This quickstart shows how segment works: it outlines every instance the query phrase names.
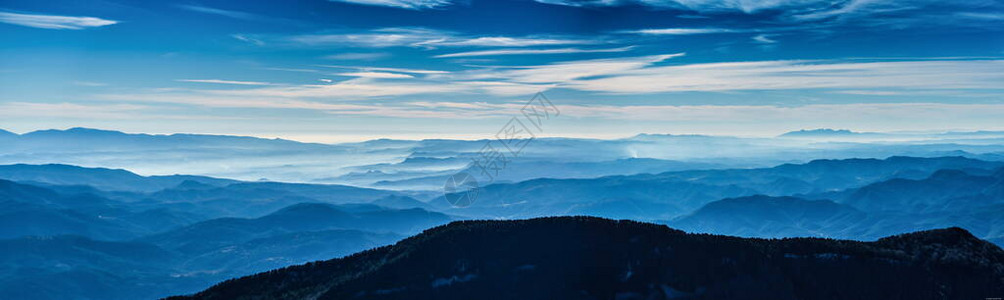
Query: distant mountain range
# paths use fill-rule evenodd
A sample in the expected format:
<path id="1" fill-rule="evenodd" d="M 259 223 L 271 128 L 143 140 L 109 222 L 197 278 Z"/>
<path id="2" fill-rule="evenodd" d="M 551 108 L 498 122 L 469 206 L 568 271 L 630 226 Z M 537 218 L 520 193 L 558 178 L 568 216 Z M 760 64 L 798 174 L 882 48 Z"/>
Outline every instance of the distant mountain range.
<path id="1" fill-rule="evenodd" d="M 1004 250 L 955 227 L 888 237 L 871 243 L 820 239 L 796 239 L 768 240 L 687 234 L 661 225 L 583 217 L 557 217 L 517 221 L 466 221 L 435 228 L 395 244 L 342 258 L 280 269 L 227 281 L 191 296 L 168 298 L 179 299 L 982 299 L 1004 294 Z"/>
<path id="2" fill-rule="evenodd" d="M 145 177 L 123 170 L 54 165 L 0 165 L 0 178 L 24 181 L 0 180 L 0 278 L 0 299 L 146 299 L 166 296 L 183 290 L 195 291 L 227 278 L 310 261 L 340 256 L 391 243 L 427 228 L 452 221 L 450 216 L 414 207 L 424 204 L 402 193 L 343 186 L 237 181 L 195 176 L 169 176 Z"/>
<path id="3" fill-rule="evenodd" d="M 508 184 L 493 184 L 481 188 L 476 202 L 469 207 L 453 209 L 443 206 L 450 214 L 480 218 L 523 218 L 547 215 L 562 215 L 579 214 L 652 221 L 670 219 L 690 212 L 716 200 L 756 195 L 785 196 L 835 192 L 893 179 L 923 179 L 940 170 L 983 170 L 988 172 L 1004 166 L 1003 162 L 991 162 L 959 157 L 924 158 L 906 157 L 892 157 L 883 159 L 816 160 L 803 164 L 786 164 L 769 168 L 706 170 L 697 170 L 623 176 L 612 176 L 588 179 L 538 179 Z M 430 201 L 435 205 L 445 205 L 446 199 L 441 198 Z"/>
<path id="4" fill-rule="evenodd" d="M 578 215 L 651 221 L 689 232 L 777 238 L 812 237 L 870 240 L 913 231 L 960 227 L 969 235 L 1001 244 L 1004 237 L 1004 162 L 960 157 L 893 157 L 882 159 L 827 159 L 769 167 L 689 170 L 587 178 L 547 178 L 483 185 L 476 201 L 469 207 L 452 207 L 439 193 L 384 190 L 341 185 L 232 180 L 190 175 L 142 176 L 122 169 L 90 168 L 56 164 L 0 166 L 0 250 L 0 299 L 145 299 L 196 292 L 224 279 L 307 262 L 338 257 L 389 244 L 433 226 L 466 219 L 512 219 Z M 455 276 L 425 278 L 442 286 L 475 280 L 464 273 Z M 643 170 L 646 164 L 669 166 L 660 160 L 628 159 L 620 161 Z M 697 286 L 668 285 L 675 295 L 699 295 Z M 577 166 L 617 164 L 612 162 L 576 163 L 546 165 L 557 170 L 571 170 Z M 443 160 L 414 158 L 404 164 L 427 167 Z M 624 297 L 655 294 L 632 288 Z M 379 141 L 383 147 L 401 147 L 405 142 Z M 548 243 L 518 242 L 531 249 Z"/>
<path id="5" fill-rule="evenodd" d="M 110 191 L 145 192 L 153 192 L 177 186 L 186 181 L 195 182 L 211 186 L 222 186 L 239 182 L 235 180 L 221 179 L 202 176 L 181 175 L 161 176 L 143 176 L 121 169 L 93 168 L 84 168 L 76 166 L 60 164 L 32 165 L 24 164 L 17 164 L 13 165 L 0 165 L 0 178 L 15 181 L 48 185 L 82 185 Z"/>
<path id="6" fill-rule="evenodd" d="M 907 231 L 957 226 L 968 229 L 978 236 L 996 241 L 1004 238 L 1004 215 L 1004 167 L 995 169 L 969 168 L 965 170 L 941 169 L 922 179 L 894 178 L 840 191 L 803 195 L 796 197 L 774 197 L 759 195 L 714 201 L 688 215 L 663 223 L 686 231 L 756 237 L 779 237 L 806 236 L 839 238 L 870 239 Z"/>
<path id="7" fill-rule="evenodd" d="M 447 223 L 452 220 L 449 216 L 417 208 L 400 210 L 368 204 L 338 205 L 318 203 L 296 204 L 258 218 L 219 218 L 198 222 L 199 217 L 184 218 L 187 214 L 171 210 L 130 211 L 127 205 L 98 197 L 64 196 L 50 190 L 0 180 L 0 266 L 0 299 L 138 299 L 160 297 L 182 290 L 195 291 L 223 279 L 299 263 L 340 256 L 391 243 L 423 229 Z"/>
<path id="8" fill-rule="evenodd" d="M 87 128 L 73 128 L 65 130 L 42 130 L 22 134 L 0 133 L 0 164 L 60 164 L 128 170 L 146 175 L 190 174 L 247 181 L 272 181 L 338 184 L 397 190 L 438 190 L 447 176 L 463 170 L 479 172 L 471 163 L 491 140 L 376 140 L 357 143 L 322 144 L 239 136 L 184 134 L 135 134 Z M 580 178 L 701 169 L 766 167 L 786 163 L 802 163 L 817 159 L 882 158 L 893 156 L 933 157 L 944 156 L 962 156 L 984 160 L 1004 161 L 1004 132 L 890 133 L 859 133 L 840 130 L 819 129 L 792 132 L 775 138 L 750 138 L 697 135 L 643 134 L 621 139 L 538 138 L 502 171 L 491 179 L 497 182 L 517 182 L 541 178 Z"/>
<path id="9" fill-rule="evenodd" d="M 779 136 L 784 137 L 816 137 L 839 136 L 847 136 L 860 135 L 863 133 L 854 132 L 849 130 L 843 129 L 833 130 L 835 129 L 816 129 L 812 130 L 803 130 L 788 132 Z"/>

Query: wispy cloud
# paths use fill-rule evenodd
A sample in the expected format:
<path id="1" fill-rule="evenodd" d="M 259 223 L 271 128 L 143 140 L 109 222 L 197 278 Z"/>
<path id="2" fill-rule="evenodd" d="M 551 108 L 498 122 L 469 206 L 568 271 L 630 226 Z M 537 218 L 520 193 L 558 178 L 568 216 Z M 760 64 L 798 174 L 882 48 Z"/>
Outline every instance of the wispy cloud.
<path id="1" fill-rule="evenodd" d="M 397 73 L 379 72 L 352 72 L 348 73 L 339 73 L 334 75 L 353 77 L 376 78 L 391 79 L 395 79 L 414 78 L 414 76 L 406 74 Z"/>
<path id="2" fill-rule="evenodd" d="M 390 54 L 385 52 L 369 52 L 365 53 L 341 53 L 329 55 L 323 57 L 324 59 L 339 60 L 364 60 L 368 61 L 382 59 L 390 56 Z"/>
<path id="3" fill-rule="evenodd" d="M 93 17 L 65 16 L 32 14 L 25 14 L 4 12 L 0 12 L 0 22 L 5 23 L 36 28 L 51 29 L 65 29 L 76 30 L 117 24 L 118 21 L 104 19 Z"/>
<path id="4" fill-rule="evenodd" d="M 628 33 L 648 35 L 692 35 L 703 34 L 726 33 L 737 32 L 740 30 L 720 28 L 657 28 L 655 29 L 645 29 L 625 31 L 621 31 L 621 33 Z"/>
<path id="5" fill-rule="evenodd" d="M 456 75 L 458 79 L 469 80 L 485 80 L 504 81 L 516 83 L 547 84 L 563 84 L 584 78 L 600 76 L 612 76 L 642 69 L 655 63 L 664 61 L 672 58 L 684 56 L 684 52 L 672 54 L 614 58 L 571 61 L 532 66 L 525 66 L 514 68 L 499 69 L 493 68 L 472 71 Z"/>
<path id="6" fill-rule="evenodd" d="M 593 44 L 598 42 L 591 40 L 568 39 L 544 38 L 546 37 L 536 38 L 493 37 L 479 37 L 470 39 L 458 38 L 454 38 L 457 40 L 446 40 L 433 43 L 442 46 L 472 46 L 495 47 L 515 47 L 538 46 L 564 45 L 585 44 Z"/>
<path id="7" fill-rule="evenodd" d="M 394 47 L 415 47 L 426 48 L 449 47 L 518 47 L 597 44 L 601 42 L 594 39 L 565 38 L 542 36 L 518 37 L 508 37 L 500 36 L 486 37 L 466 36 L 452 32 L 423 28 L 382 28 L 363 32 L 299 35 L 288 37 L 287 40 L 296 44 L 311 46 L 345 46 L 375 48 Z"/>
<path id="8" fill-rule="evenodd" d="M 925 26 L 934 27 L 946 26 L 957 27 L 982 27 L 964 21 L 1000 21 L 1002 5 L 997 1 L 878 0 L 768 0 L 764 1 L 746 0 L 535 0 L 539 2 L 558 5 L 604 7 L 613 6 L 640 5 L 672 10 L 679 12 L 692 11 L 703 17 L 715 18 L 724 13 L 732 13 L 757 14 L 765 17 L 775 26 L 781 24 L 811 24 L 831 26 L 860 26 L 890 29 Z M 695 31 L 685 28 L 680 28 L 684 30 L 668 30 L 662 34 L 682 34 L 715 33 Z M 681 17 L 694 15 L 677 15 Z"/>
<path id="9" fill-rule="evenodd" d="M 238 107 L 272 109 L 306 109 L 338 114 L 428 118 L 487 117 L 498 115 L 486 108 L 502 108 L 507 103 L 428 102 L 418 101 L 402 102 L 402 97 L 473 96 L 521 96 L 544 90 L 558 88 L 596 93 L 623 94 L 765 90 L 800 90 L 819 89 L 823 92 L 879 96 L 903 95 L 903 91 L 952 91 L 964 94 L 968 90 L 1000 91 L 999 83 L 1004 81 L 1004 60 L 906 60 L 867 62 L 840 60 L 797 60 L 684 64 L 669 64 L 667 60 L 682 57 L 683 53 L 569 61 L 527 66 L 482 66 L 466 70 L 447 71 L 383 67 L 327 66 L 331 68 L 349 70 L 332 74 L 353 77 L 342 81 L 323 80 L 315 84 L 290 84 L 278 85 L 261 82 L 208 79 L 178 80 L 186 82 L 247 85 L 252 87 L 241 89 L 206 88 L 151 91 L 147 93 L 104 95 L 101 100 L 158 102 L 215 107 Z M 714 105 L 675 106 L 661 105 L 589 105 L 569 103 L 562 108 L 575 116 L 614 119 L 659 120 L 683 114 L 688 118 L 748 118 L 745 114 L 781 113 L 818 116 L 828 113 L 845 113 L 851 119 L 862 113 L 896 117 L 897 109 L 911 109 L 918 115 L 928 115 L 939 109 L 957 110 L 959 115 L 975 113 L 965 110 L 976 106 L 957 107 L 936 104 L 908 106 L 882 105 L 834 106 L 818 105 L 798 108 L 736 105 L 725 107 Z M 980 109 L 999 112 L 1002 106 L 987 106 Z M 457 114 L 455 110 L 472 110 L 472 113 Z M 344 103 L 357 100 L 369 100 L 364 102 Z"/>
<path id="10" fill-rule="evenodd" d="M 774 9 L 807 4 L 807 3 L 828 2 L 827 0 L 778 0 L 758 1 L 754 0 L 750 1 L 720 0 L 535 0 L 538 2 L 550 4 L 574 6 L 611 6 L 634 5 L 641 5 L 665 8 L 672 8 L 690 10 L 702 12 L 739 11 L 751 13 L 767 9 Z"/>
<path id="11" fill-rule="evenodd" d="M 247 20 L 264 20 L 268 18 L 255 14 L 244 12 L 232 10 L 228 10 L 203 6 L 195 5 L 178 5 L 178 7 L 184 9 L 192 11 L 197 12 L 216 15 L 223 16 L 236 19 Z"/>
<path id="12" fill-rule="evenodd" d="M 426 44 L 444 41 L 450 37 L 448 33 L 440 31 L 421 28 L 383 28 L 366 32 L 350 33 L 297 35 L 288 38 L 293 43 L 316 46 L 334 45 L 341 46 L 350 46 L 380 48 L 385 47 L 408 46 L 415 47 Z"/>
<path id="13" fill-rule="evenodd" d="M 1004 13 L 999 13 L 977 12 L 960 12 L 955 14 L 956 16 L 973 19 L 982 20 L 990 20 L 997 21 L 1004 20 Z"/>
<path id="14" fill-rule="evenodd" d="M 175 80 L 180 82 L 201 83 L 219 84 L 238 85 L 271 85 L 271 83 L 264 82 L 248 81 L 223 80 L 217 79 L 179 79 Z"/>
<path id="15" fill-rule="evenodd" d="M 259 46 L 262 46 L 266 43 L 260 40 L 246 35 L 240 34 L 234 34 L 230 36 L 238 40 L 249 43 Z"/>
<path id="16" fill-rule="evenodd" d="M 386 72 L 408 73 L 415 74 L 446 74 L 450 72 L 446 71 L 438 70 L 416 69 L 403 68 L 381 67 L 359 66 L 331 65 L 319 65 L 320 67 L 333 68 L 346 69 L 361 70 L 359 71 Z"/>
<path id="17" fill-rule="evenodd" d="M 551 54 L 593 53 L 600 53 L 623 52 L 633 49 L 633 47 L 629 46 L 628 47 L 597 49 L 564 48 L 552 49 L 510 49 L 488 50 L 463 52 L 439 55 L 434 57 L 441 58 L 462 57 L 485 56 L 512 55 L 528 55 Z"/>
<path id="18" fill-rule="evenodd" d="M 260 97 L 234 97 L 223 95 L 216 95 L 209 93 L 171 92 L 152 91 L 146 93 L 124 94 L 105 94 L 95 96 L 99 99 L 111 101 L 119 101 L 153 103 L 164 103 L 188 105 L 218 108 L 250 108 L 273 109 L 299 109 L 322 110 L 360 110 L 369 108 L 371 106 L 352 104 L 319 102 L 290 99 L 284 99 Z"/>
<path id="19" fill-rule="evenodd" d="M 766 34 L 760 34 L 753 37 L 752 38 L 753 41 L 758 43 L 765 44 L 772 44 L 777 43 L 777 41 L 770 38 L 770 35 Z"/>
<path id="20" fill-rule="evenodd" d="M 332 1 L 366 5 L 391 7 L 414 10 L 429 9 L 444 7 L 452 4 L 451 0 L 330 0 Z"/>
<path id="21" fill-rule="evenodd" d="M 211 94 L 220 95 L 258 97 L 299 98 L 321 98 L 347 100 L 394 96 L 446 93 L 469 92 L 459 85 L 420 81 L 412 82 L 381 81 L 377 78 L 362 77 L 329 84 L 313 85 L 303 85 L 234 90 L 218 90 L 206 91 Z"/>
<path id="22" fill-rule="evenodd" d="M 576 80 L 565 84 L 564 87 L 587 91 L 634 94 L 641 93 L 696 91 L 776 90 L 837 88 L 848 89 L 888 88 L 909 89 L 921 88 L 932 89 L 1000 89 L 999 83 L 1004 81 L 1004 74 L 998 71 L 1004 67 L 1004 60 L 982 60 L 978 61 L 906 61 L 861 63 L 836 61 L 778 61 L 714 63 L 653 67 L 632 68 L 601 78 Z"/>

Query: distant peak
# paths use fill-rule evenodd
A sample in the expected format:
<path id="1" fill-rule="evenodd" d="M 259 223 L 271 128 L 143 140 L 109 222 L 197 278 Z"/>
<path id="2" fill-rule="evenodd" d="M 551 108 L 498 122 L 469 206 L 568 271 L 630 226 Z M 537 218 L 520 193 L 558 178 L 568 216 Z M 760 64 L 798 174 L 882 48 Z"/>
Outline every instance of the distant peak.
<path id="1" fill-rule="evenodd" d="M 0 129 L 0 136 L 15 136 L 18 134 L 2 129 Z"/>
<path id="2" fill-rule="evenodd" d="M 90 135 L 125 135 L 125 133 L 118 131 L 97 129 L 80 127 L 75 127 L 64 130 L 53 129 L 33 131 L 26 135 L 51 134 L 58 134 L 63 133 L 67 134 Z"/>
<path id="3" fill-rule="evenodd" d="M 820 136 L 840 136 L 857 135 L 861 133 L 852 131 L 845 129 L 839 129 L 819 128 L 821 129 L 801 130 L 788 132 L 780 136 L 785 137 L 797 137 Z"/>

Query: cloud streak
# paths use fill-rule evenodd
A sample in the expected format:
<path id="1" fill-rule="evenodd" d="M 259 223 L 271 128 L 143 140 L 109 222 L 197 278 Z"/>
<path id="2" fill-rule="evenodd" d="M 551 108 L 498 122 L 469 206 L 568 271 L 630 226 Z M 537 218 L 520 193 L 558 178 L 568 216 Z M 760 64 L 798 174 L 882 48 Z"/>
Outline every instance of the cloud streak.
<path id="1" fill-rule="evenodd" d="M 332 65 L 320 65 L 320 67 L 332 68 L 349 69 L 371 72 L 392 72 L 401 73 L 422 74 L 426 75 L 435 74 L 446 74 L 450 72 L 446 71 L 438 70 L 414 69 L 402 68 L 380 67 L 352 66 Z"/>
<path id="2" fill-rule="evenodd" d="M 567 83 L 563 87 L 586 91 L 633 94 L 638 93 L 701 91 L 775 90 L 842 88 L 849 89 L 887 88 L 900 89 L 1000 89 L 999 83 L 1004 81 L 1004 74 L 998 71 L 1004 67 L 1004 60 L 980 60 L 976 61 L 916 61 L 870 62 L 865 63 L 832 61 L 772 61 L 696 64 L 658 67 L 642 67 L 623 70 L 602 78 L 577 80 Z"/>
<path id="3" fill-rule="evenodd" d="M 336 2 L 340 2 L 363 5 L 378 6 L 390 7 L 414 10 L 431 9 L 444 7 L 452 4 L 451 0 L 330 0 Z"/>
<path id="4" fill-rule="evenodd" d="M 874 91 L 888 95 L 905 91 L 919 91 L 953 90 L 963 94 L 968 90 L 1000 90 L 999 82 L 1004 82 L 1004 60 L 935 60 L 863 62 L 831 60 L 797 60 L 680 64 L 669 64 L 671 59 L 682 57 L 684 53 L 570 61 L 531 66 L 483 67 L 453 72 L 380 67 L 325 66 L 349 70 L 331 74 L 352 77 L 348 80 L 328 82 L 324 84 L 278 85 L 263 82 L 210 79 L 186 79 L 178 81 L 200 83 L 238 85 L 252 87 L 244 89 L 216 89 L 194 90 L 199 94 L 219 96 L 286 100 L 320 99 L 332 100 L 391 99 L 404 96 L 427 95 L 472 95 L 517 96 L 557 88 L 603 94 L 648 94 L 690 92 L 721 92 L 775 90 L 829 90 Z"/>
<path id="5" fill-rule="evenodd" d="M 180 79 L 176 80 L 180 82 L 199 83 L 219 84 L 236 85 L 253 85 L 251 86 L 260 85 L 271 85 L 271 83 L 264 82 L 250 81 L 221 80 L 219 79 Z"/>
<path id="6" fill-rule="evenodd" d="M 438 55 L 434 57 L 438 58 L 465 57 L 488 56 L 513 55 L 530 55 L 553 54 L 595 53 L 602 53 L 625 52 L 635 48 L 629 45 L 628 47 L 597 49 L 563 48 L 551 49 L 510 49 L 488 50 L 463 52 Z"/>
<path id="7" fill-rule="evenodd" d="M 111 25 L 119 23 L 118 21 L 103 19 L 95 17 L 64 16 L 52 15 L 28 14 L 24 14 L 4 12 L 0 12 L 0 22 L 10 24 L 36 28 L 64 30 L 78 30 Z"/>
<path id="8" fill-rule="evenodd" d="M 720 28 L 657 28 L 655 29 L 645 29 L 625 31 L 621 31 L 621 33 L 626 33 L 648 35 L 692 35 L 703 34 L 726 33 L 740 32 L 740 30 Z"/>
<path id="9" fill-rule="evenodd" d="M 501 36 L 481 37 L 464 36 L 453 32 L 443 31 L 424 28 L 381 28 L 363 32 L 320 34 L 297 35 L 286 38 L 291 43 L 308 46 L 344 46 L 371 48 L 404 47 L 429 48 L 450 47 L 521 47 L 544 46 L 597 44 L 599 41 L 592 39 L 563 38 L 544 36 L 510 37 Z"/>
<path id="10" fill-rule="evenodd" d="M 268 18 L 254 14 L 238 11 L 221 9 L 203 6 L 193 5 L 178 5 L 179 8 L 202 13 L 223 16 L 236 19 L 245 20 L 263 20 Z"/>
<path id="11" fill-rule="evenodd" d="M 414 76 L 406 74 L 395 73 L 381 72 L 351 72 L 347 73 L 339 73 L 334 75 L 353 77 L 374 78 L 393 79 L 397 79 L 414 78 Z"/>

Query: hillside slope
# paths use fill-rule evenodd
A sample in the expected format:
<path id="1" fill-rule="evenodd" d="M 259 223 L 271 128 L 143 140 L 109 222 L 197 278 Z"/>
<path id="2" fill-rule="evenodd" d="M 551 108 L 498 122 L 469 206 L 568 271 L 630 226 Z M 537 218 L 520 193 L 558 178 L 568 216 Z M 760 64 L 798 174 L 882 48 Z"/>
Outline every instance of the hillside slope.
<path id="1" fill-rule="evenodd" d="M 777 240 L 749 239 L 722 236 L 689 234 L 660 225 L 585 217 L 557 217 L 515 221 L 464 221 L 434 228 L 398 243 L 344 258 L 295 266 L 224 282 L 198 294 L 171 299 L 669 299 L 982 299 L 1004 295 L 1004 250 L 974 237 L 963 229 L 951 228 L 913 233 L 866 242 L 798 238 Z"/>

